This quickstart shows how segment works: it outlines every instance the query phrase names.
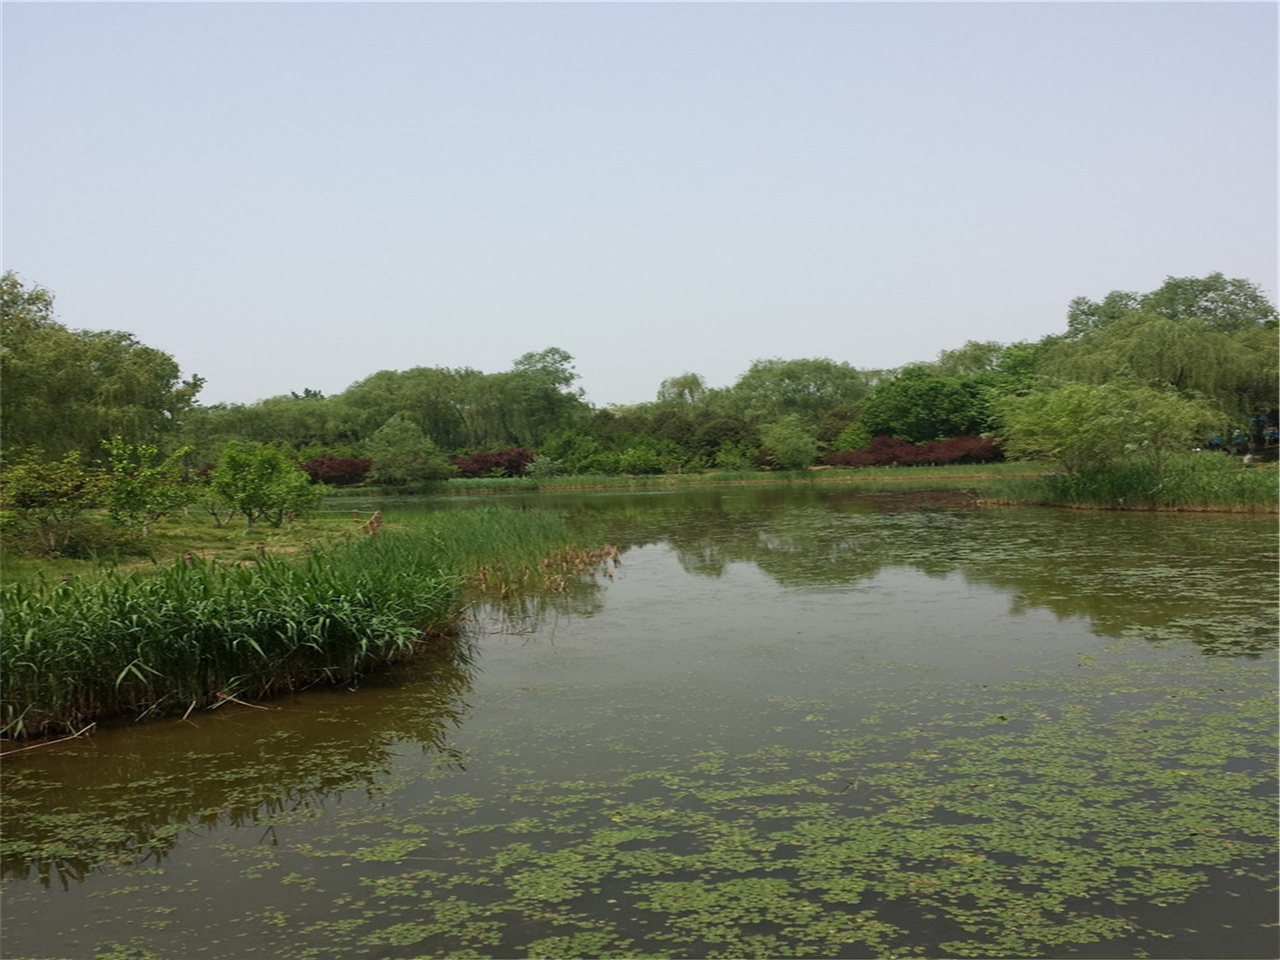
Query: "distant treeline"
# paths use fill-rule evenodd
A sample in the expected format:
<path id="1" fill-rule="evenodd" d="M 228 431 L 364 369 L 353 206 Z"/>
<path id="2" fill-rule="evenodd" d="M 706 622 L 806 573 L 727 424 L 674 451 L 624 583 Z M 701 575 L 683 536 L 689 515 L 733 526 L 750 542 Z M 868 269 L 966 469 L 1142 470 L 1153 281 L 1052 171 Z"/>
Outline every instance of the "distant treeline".
<path id="1" fill-rule="evenodd" d="M 229 443 L 270 445 L 327 484 L 404 483 L 457 476 L 640 474 L 711 469 L 798 468 L 821 463 L 856 465 L 994 459 L 1006 452 L 1047 457 L 1072 470 L 1106 456 L 1196 445 L 1259 453 L 1275 443 L 1278 355 L 1276 310 L 1255 283 L 1214 273 L 1202 278 L 1171 278 L 1149 294 L 1114 291 L 1097 302 L 1081 297 L 1067 305 L 1065 330 L 1030 343 L 970 342 L 895 370 L 867 370 L 830 358 L 758 359 L 730 386 L 715 389 L 693 371 L 674 375 L 657 386 L 653 402 L 597 409 L 582 398 L 570 353 L 555 347 L 521 356 L 503 373 L 434 366 L 376 372 L 332 397 L 307 388 L 250 404 L 199 405 L 200 377 L 182 380 L 173 358 L 123 332 L 70 330 L 54 319 L 52 294 L 7 272 L 0 283 L 3 347 L 0 357 L 0 422 L 6 454 L 57 462 L 77 454 L 85 465 L 106 464 L 106 441 L 153 446 L 162 455 L 180 450 L 189 473 L 216 464 Z"/>

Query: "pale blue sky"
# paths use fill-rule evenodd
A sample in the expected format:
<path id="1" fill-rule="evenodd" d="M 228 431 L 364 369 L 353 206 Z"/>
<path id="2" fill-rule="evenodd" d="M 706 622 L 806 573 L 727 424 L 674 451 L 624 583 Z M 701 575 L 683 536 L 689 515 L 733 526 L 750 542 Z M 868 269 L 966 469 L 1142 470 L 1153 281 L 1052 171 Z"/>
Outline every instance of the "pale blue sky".
<path id="1" fill-rule="evenodd" d="M 1067 301 L 1218 270 L 1277 291 L 1277 5 L 1270 3 L 831 3 L 822 4 L 4 3 L 4 266 L 55 292 L 59 318 L 71 327 L 126 329 L 207 379 L 203 402 L 246 402 L 307 387 L 333 393 L 378 370 L 440 365 L 500 371 L 526 351 L 557 345 L 573 355 L 589 400 L 598 405 L 652 400 L 662 378 L 692 370 L 728 386 L 758 357 L 826 357 L 874 369 L 928 359 L 969 339 L 1013 342 L 1063 330 Z"/>

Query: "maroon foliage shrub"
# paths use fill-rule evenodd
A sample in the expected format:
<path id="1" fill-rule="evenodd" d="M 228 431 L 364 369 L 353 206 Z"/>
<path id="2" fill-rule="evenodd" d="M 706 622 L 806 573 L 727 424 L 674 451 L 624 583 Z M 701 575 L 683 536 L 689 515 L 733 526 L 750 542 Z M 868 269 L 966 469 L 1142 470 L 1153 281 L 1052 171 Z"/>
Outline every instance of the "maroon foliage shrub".
<path id="1" fill-rule="evenodd" d="M 310 476 L 313 482 L 337 486 L 348 486 L 357 484 L 363 481 L 371 468 L 372 461 L 368 459 L 349 458 L 330 455 L 323 455 L 314 458 L 300 465 L 302 470 Z"/>
<path id="2" fill-rule="evenodd" d="M 1004 458 L 998 441 L 977 436 L 965 436 L 935 441 L 918 445 L 887 436 L 878 436 L 860 450 L 838 452 L 827 455 L 823 461 L 829 465 L 851 467 L 906 465 L 936 465 L 997 462 Z"/>
<path id="3" fill-rule="evenodd" d="M 524 475 L 526 468 L 534 460 L 534 453 L 518 446 L 494 452 L 483 452 L 452 458 L 450 462 L 458 469 L 459 476 L 465 478 L 506 477 L 518 477 Z"/>
<path id="4" fill-rule="evenodd" d="M 935 441 L 922 445 L 927 463 L 940 465 L 945 464 L 970 464 L 996 462 L 1004 460 L 1003 451 L 999 442 L 990 438 L 970 435 Z"/>

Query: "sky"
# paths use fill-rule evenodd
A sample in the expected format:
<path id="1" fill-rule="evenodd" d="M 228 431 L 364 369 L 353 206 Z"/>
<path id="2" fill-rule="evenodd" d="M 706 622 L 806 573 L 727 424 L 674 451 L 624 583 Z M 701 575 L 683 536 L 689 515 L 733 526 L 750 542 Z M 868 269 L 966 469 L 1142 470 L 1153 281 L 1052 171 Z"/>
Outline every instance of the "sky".
<path id="1" fill-rule="evenodd" d="M 874 370 L 930 359 L 969 340 L 1017 342 L 1064 330 L 1068 301 L 1218 271 L 1257 282 L 1274 301 L 1277 285 L 1277 6 L 1267 3 L 3 3 L 3 267 L 54 293 L 57 318 L 71 328 L 126 330 L 206 380 L 200 401 L 245 403 L 309 388 L 331 395 L 380 370 L 421 366 L 506 371 L 521 354 L 555 346 L 571 353 L 587 400 L 598 406 L 654 400 L 662 379 L 696 371 L 713 387 L 730 386 L 756 359 L 823 357 Z"/>

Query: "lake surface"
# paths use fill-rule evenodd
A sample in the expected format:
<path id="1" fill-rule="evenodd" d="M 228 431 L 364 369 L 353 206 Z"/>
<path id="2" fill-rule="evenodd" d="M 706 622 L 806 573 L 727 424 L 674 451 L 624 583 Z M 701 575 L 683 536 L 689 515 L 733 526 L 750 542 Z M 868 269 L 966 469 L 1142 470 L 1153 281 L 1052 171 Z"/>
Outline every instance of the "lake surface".
<path id="1" fill-rule="evenodd" d="M 316 690 L 257 709 L 238 707 L 108 730 L 6 759 L 3 955 L 7 958 L 694 957 L 1275 957 L 1276 521 L 1269 518 L 972 508 L 953 495 L 869 495 L 831 486 L 541 496 L 507 502 L 565 514 L 591 544 L 614 543 L 621 557 L 567 590 L 474 609 L 465 640 L 350 689 Z M 384 509 L 468 509 L 469 501 L 439 500 Z"/>

